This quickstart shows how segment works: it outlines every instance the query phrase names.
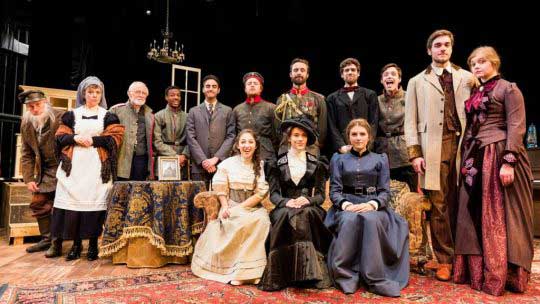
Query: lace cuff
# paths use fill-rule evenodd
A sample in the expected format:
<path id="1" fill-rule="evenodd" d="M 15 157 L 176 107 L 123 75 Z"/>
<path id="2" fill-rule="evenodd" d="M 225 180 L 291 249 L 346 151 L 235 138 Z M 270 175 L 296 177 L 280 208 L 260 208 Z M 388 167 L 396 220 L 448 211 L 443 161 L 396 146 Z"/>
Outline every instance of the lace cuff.
<path id="1" fill-rule="evenodd" d="M 517 163 L 517 159 L 513 153 L 509 152 L 502 157 L 503 164 L 508 164 L 512 166 L 513 166 Z"/>

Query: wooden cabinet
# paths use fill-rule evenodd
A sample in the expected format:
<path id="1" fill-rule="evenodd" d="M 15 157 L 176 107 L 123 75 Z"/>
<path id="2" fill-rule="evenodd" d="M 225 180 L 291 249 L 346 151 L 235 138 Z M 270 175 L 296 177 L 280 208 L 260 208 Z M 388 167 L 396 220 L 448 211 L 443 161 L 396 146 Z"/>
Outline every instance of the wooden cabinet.
<path id="1" fill-rule="evenodd" d="M 74 108 L 76 103 L 76 97 L 77 91 L 49 88 L 32 86 L 20 85 L 20 89 L 24 91 L 29 90 L 40 90 L 44 92 L 51 105 L 55 108 L 59 109 L 70 110 Z M 21 147 L 22 147 L 20 134 L 16 134 L 17 138 L 17 141 L 15 157 L 14 179 L 22 179 L 21 164 Z M 22 104 L 22 113 L 25 113 L 26 109 L 26 105 Z"/>
<path id="2" fill-rule="evenodd" d="M 31 192 L 27 189 L 25 184 L 21 182 L 6 182 L 2 184 L 2 205 L 1 212 L 3 225 L 7 228 L 8 241 L 12 238 L 14 238 L 14 244 L 22 244 L 24 236 L 30 236 L 39 235 L 39 229 L 36 219 L 32 216 L 32 212 L 29 206 L 32 198 Z"/>

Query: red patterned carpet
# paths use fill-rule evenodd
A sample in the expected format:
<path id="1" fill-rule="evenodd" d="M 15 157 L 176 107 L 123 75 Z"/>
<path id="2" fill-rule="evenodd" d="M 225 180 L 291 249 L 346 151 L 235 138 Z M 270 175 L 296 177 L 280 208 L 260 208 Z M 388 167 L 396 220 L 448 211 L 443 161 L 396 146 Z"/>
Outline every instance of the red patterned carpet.
<path id="1" fill-rule="evenodd" d="M 335 289 L 317 290 L 290 288 L 277 293 L 261 292 L 253 286 L 237 287 L 197 278 L 190 271 L 188 265 L 176 271 L 165 271 L 147 275 L 124 277 L 104 277 L 96 279 L 77 280 L 56 284 L 32 286 L 30 282 L 23 286 L 18 285 L 0 286 L 0 303 L 56 303 L 60 304 L 73 303 L 138 303 L 294 303 L 357 303 L 361 302 L 376 303 L 510 303 L 514 304 L 527 303 L 540 303 L 540 244 L 537 240 L 530 285 L 526 294 L 516 294 L 508 292 L 503 297 L 494 297 L 471 289 L 466 285 L 439 282 L 430 276 L 411 275 L 409 286 L 404 289 L 400 298 L 386 298 L 362 291 L 347 296 Z"/>
<path id="2" fill-rule="evenodd" d="M 187 303 L 318 303 L 356 303 L 360 302 L 379 303 L 511 303 L 540 303 L 540 276 L 537 269 L 533 273 L 527 293 L 522 295 L 518 294 L 508 293 L 501 297 L 490 296 L 483 293 L 471 290 L 468 286 L 439 282 L 430 277 L 412 275 L 409 286 L 404 289 L 401 298 L 385 298 L 366 292 L 360 291 L 353 295 L 347 296 L 334 289 L 320 291 L 316 290 L 290 288 L 280 292 L 269 293 L 260 291 L 253 286 L 237 287 L 200 279 L 192 275 L 187 266 L 184 270 L 135 277 L 109 278 L 68 282 L 60 284 L 34 286 L 36 287 L 9 286 L 0 299 L 0 303 Z M 540 265 L 540 260 L 535 262 Z"/>

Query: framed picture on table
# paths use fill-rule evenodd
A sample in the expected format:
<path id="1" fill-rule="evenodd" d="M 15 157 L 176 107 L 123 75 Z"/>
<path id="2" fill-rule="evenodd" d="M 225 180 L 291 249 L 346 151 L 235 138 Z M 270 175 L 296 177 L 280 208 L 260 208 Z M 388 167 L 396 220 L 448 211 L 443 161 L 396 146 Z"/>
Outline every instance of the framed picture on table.
<path id="1" fill-rule="evenodd" d="M 174 156 L 159 156 L 158 159 L 158 180 L 181 180 L 181 172 L 179 164 L 178 157 Z"/>

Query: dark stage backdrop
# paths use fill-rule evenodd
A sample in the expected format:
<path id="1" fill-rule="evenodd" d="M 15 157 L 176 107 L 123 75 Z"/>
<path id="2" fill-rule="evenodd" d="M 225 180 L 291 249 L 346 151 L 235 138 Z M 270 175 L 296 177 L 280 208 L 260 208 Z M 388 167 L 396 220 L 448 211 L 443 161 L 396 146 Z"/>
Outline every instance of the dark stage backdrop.
<path id="1" fill-rule="evenodd" d="M 425 49 L 426 38 L 435 29 L 446 28 L 454 32 L 456 38 L 452 62 L 466 68 L 466 59 L 474 47 L 492 44 L 502 56 L 502 73 L 508 80 L 516 82 L 525 95 L 528 122 L 540 123 L 537 80 L 539 68 L 536 49 L 537 27 L 531 7 L 520 5 L 518 0 L 500 7 L 485 3 L 479 7 L 471 7 L 472 1 L 468 3 L 447 2 L 446 7 L 410 1 L 400 5 L 379 1 L 314 1 L 302 0 L 280 1 L 171 0 L 171 27 L 177 40 L 185 45 L 187 59 L 185 65 L 203 68 L 203 74 L 215 74 L 222 79 L 222 90 L 218 100 L 232 106 L 243 100 L 242 74 L 255 69 L 265 77 L 264 99 L 274 101 L 279 94 L 290 87 L 289 62 L 295 57 L 305 57 L 312 63 L 308 87 L 327 96 L 342 85 L 338 65 L 341 60 L 351 56 L 359 59 L 362 65 L 360 84 L 380 92 L 379 71 L 384 64 L 395 61 L 404 70 L 403 83 L 426 67 L 430 61 Z M 60 10 L 54 1 L 24 0 L 25 5 L 32 11 L 30 21 L 32 25 L 28 83 L 33 85 L 71 89 L 86 75 L 96 75 L 104 81 L 109 105 L 125 101 L 127 86 L 134 80 L 145 81 L 150 87 L 149 105 L 157 111 L 164 106 L 163 90 L 170 82 L 170 66 L 147 60 L 146 55 L 150 41 L 158 39 L 165 22 L 164 10 L 165 0 L 155 1 L 146 0 L 72 1 Z M 150 17 L 144 13 L 147 9 L 152 11 Z"/>

